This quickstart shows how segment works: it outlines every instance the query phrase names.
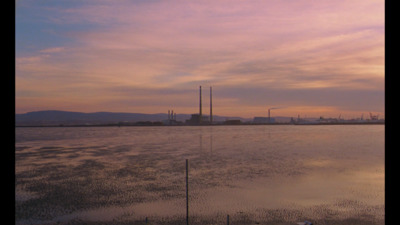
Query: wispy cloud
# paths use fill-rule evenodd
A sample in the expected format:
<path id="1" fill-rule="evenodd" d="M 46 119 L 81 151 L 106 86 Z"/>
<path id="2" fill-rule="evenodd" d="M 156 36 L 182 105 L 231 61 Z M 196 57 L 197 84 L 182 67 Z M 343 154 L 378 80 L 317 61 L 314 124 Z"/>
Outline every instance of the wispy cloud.
<path id="1" fill-rule="evenodd" d="M 60 41 L 46 43 L 41 49 L 18 48 L 16 62 L 17 90 L 16 94 L 17 108 L 22 106 L 23 93 L 38 93 L 37 96 L 50 95 L 55 92 L 60 94 L 59 100 L 78 95 L 87 102 L 94 98 L 101 105 L 102 97 L 107 104 L 114 100 L 113 108 L 126 109 L 127 99 L 137 106 L 134 110 L 148 112 L 156 109 L 148 105 L 159 105 L 159 111 L 163 110 L 164 105 L 174 104 L 178 95 L 165 90 L 180 90 L 184 92 L 201 84 L 217 85 L 223 94 L 218 97 L 226 103 L 226 113 L 237 105 L 249 106 L 248 116 L 257 106 L 264 107 L 264 102 L 256 96 L 261 92 L 273 100 L 292 104 L 313 107 L 323 104 L 327 107 L 354 110 L 354 105 L 360 105 L 359 110 L 366 110 L 370 105 L 375 111 L 383 110 L 380 96 L 369 103 L 359 99 L 374 94 L 383 95 L 384 63 L 384 4 L 380 1 L 277 1 L 227 1 L 154 1 L 86 1 L 82 3 L 68 3 L 63 1 L 48 5 L 31 1 L 19 6 L 24 9 L 41 11 L 40 20 L 32 19 L 33 25 L 44 26 L 39 35 L 52 33 L 53 37 L 60 37 Z M 182 109 L 190 114 L 191 100 L 181 97 Z M 30 19 L 18 13 L 17 7 L 18 26 L 22 26 Z M 316 101 L 317 96 L 324 96 L 328 101 Z M 29 16 L 34 17 L 35 13 L 30 11 Z M 94 103 L 91 110 L 97 111 Z M 341 92 L 353 96 L 348 98 Z M 42 100 L 38 97 L 33 102 Z"/>
<path id="2" fill-rule="evenodd" d="M 54 48 L 49 48 L 41 50 L 40 49 L 40 53 L 55 53 L 62 52 L 64 49 L 64 47 L 52 47 Z"/>

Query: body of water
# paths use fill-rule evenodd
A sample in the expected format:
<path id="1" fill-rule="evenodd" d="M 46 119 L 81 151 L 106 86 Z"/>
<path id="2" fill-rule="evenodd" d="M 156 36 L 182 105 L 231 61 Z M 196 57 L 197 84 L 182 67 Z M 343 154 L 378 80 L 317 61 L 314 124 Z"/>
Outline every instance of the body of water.
<path id="1" fill-rule="evenodd" d="M 315 224 L 384 224 L 384 125 L 276 126 L 261 125 L 257 126 L 190 126 L 168 127 L 65 127 L 43 128 L 16 128 L 15 172 L 16 178 L 15 190 L 16 224 L 145 224 L 146 216 L 149 224 L 186 224 L 186 205 L 185 160 L 189 159 L 189 190 L 190 224 L 226 224 L 227 214 L 231 224 L 295 224 L 299 221 L 311 221 Z"/>

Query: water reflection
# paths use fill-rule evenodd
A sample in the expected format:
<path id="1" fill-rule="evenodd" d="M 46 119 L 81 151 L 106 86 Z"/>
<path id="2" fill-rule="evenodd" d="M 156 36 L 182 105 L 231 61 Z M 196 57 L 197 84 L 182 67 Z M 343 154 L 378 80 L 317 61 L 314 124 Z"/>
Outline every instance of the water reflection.
<path id="1" fill-rule="evenodd" d="M 212 155 L 213 151 L 213 130 L 211 126 L 209 130 L 202 130 L 204 129 L 199 130 L 199 135 L 198 133 L 199 142 L 198 140 L 199 146 L 199 152 L 208 156 L 208 155 Z"/>
<path id="2" fill-rule="evenodd" d="M 185 215 L 185 159 L 189 158 L 192 215 L 193 224 L 224 224 L 227 214 L 231 215 L 231 220 L 242 221 L 242 224 L 260 222 L 268 224 L 296 222 L 306 218 L 315 222 L 335 224 L 346 224 L 347 219 L 356 219 L 361 224 L 383 224 L 384 202 L 384 137 L 383 126 L 315 126 L 311 127 L 283 126 L 243 126 L 221 127 L 155 127 L 143 128 L 126 127 L 116 128 L 40 128 L 40 136 L 36 130 L 16 128 L 16 216 L 18 224 L 35 220 L 39 223 L 47 221 L 59 222 L 84 221 L 106 222 L 111 220 L 123 223 L 139 221 L 148 216 L 157 221 L 184 221 Z M 106 212 L 108 217 L 94 216 Z"/>

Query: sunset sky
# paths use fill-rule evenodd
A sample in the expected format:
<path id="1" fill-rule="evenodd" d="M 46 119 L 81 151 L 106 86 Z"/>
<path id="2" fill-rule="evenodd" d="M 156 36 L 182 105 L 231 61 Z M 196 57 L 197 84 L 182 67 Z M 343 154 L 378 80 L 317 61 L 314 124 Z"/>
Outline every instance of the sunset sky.
<path id="1" fill-rule="evenodd" d="M 203 86 L 203 112 L 209 112 L 209 87 L 213 86 L 213 113 L 217 115 L 246 117 L 267 116 L 268 108 L 276 107 L 271 116 L 336 117 L 340 114 L 347 118 L 365 116 L 370 112 L 379 113 L 380 118 L 384 117 L 384 78 L 385 74 L 384 41 L 384 0 L 198 0 L 194 1 L 182 0 L 16 0 L 16 66 L 15 70 L 16 94 L 16 113 L 44 110 L 58 110 L 88 112 L 99 112 L 166 113 L 170 109 L 177 113 L 198 113 L 198 87 Z"/>

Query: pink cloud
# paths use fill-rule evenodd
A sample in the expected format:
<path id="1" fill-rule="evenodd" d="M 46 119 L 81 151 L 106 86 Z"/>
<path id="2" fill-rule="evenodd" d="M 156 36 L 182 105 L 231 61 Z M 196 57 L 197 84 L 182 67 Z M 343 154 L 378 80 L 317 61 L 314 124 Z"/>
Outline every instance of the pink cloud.
<path id="1" fill-rule="evenodd" d="M 17 57 L 17 74 L 32 74 L 31 79 L 36 91 L 50 94 L 51 90 L 32 77 L 42 77 L 47 74 L 49 86 L 62 86 L 58 91 L 64 96 L 68 96 L 70 92 L 91 98 L 95 95 L 117 97 L 105 87 L 115 87 L 122 86 L 156 88 L 182 88 L 195 83 L 199 84 L 204 83 L 228 87 L 235 87 L 239 85 L 281 89 L 337 88 L 342 89 L 383 90 L 384 62 L 384 4 L 380 1 L 271 1 L 244 1 L 240 0 L 228 1 L 187 1 L 156 1 L 136 3 L 132 1 L 109 2 L 105 1 L 88 3 L 79 8 L 57 9 L 59 16 L 58 24 L 68 23 L 69 25 L 85 23 L 90 25 L 87 30 L 69 30 L 62 34 L 74 41 L 72 45 L 44 49 L 28 57 Z M 227 99 L 226 104 L 242 104 Z M 18 89 L 23 90 L 27 85 L 21 83 Z"/>

